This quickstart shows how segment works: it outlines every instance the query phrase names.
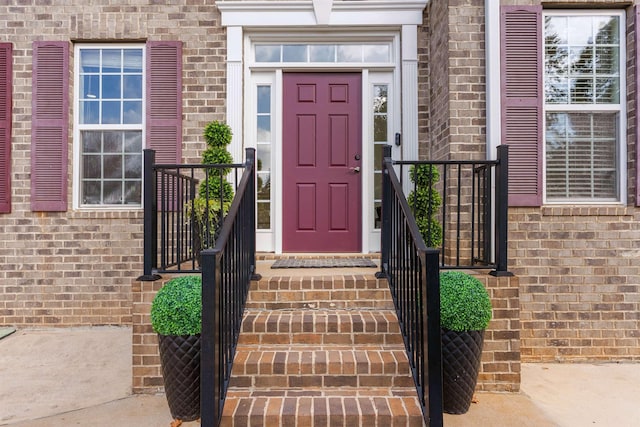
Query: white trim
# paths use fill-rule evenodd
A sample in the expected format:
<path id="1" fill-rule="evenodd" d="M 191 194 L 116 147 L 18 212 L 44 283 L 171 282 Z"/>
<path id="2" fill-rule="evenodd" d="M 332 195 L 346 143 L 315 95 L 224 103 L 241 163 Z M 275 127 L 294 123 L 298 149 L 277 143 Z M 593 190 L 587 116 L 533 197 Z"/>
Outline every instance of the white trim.
<path id="1" fill-rule="evenodd" d="M 241 27 L 231 27 L 227 29 L 227 43 L 228 49 L 226 69 L 227 69 L 227 96 L 226 100 L 227 106 L 227 115 L 226 122 L 231 127 L 233 134 L 233 143 L 229 146 L 229 150 L 235 162 L 241 163 L 244 159 L 243 146 L 243 106 L 242 97 L 236 94 L 243 92 L 243 67 L 242 54 L 243 32 Z"/>
<path id="2" fill-rule="evenodd" d="M 500 10 L 500 4 L 496 1 L 485 1 L 485 28 L 489 31 L 485 31 L 486 95 L 486 155 L 487 159 L 495 159 L 497 155 L 497 148 L 501 143 L 501 66 L 500 37 L 501 33 Z"/>
<path id="3" fill-rule="evenodd" d="M 368 133 L 366 116 L 370 111 L 369 76 L 388 74 L 393 98 L 390 102 L 393 116 L 388 130 L 391 144 L 396 132 L 403 134 L 403 147 L 393 146 L 394 158 L 418 158 L 417 128 L 417 26 L 422 25 L 424 9 L 430 0 L 347 0 L 343 1 L 329 0 L 262 0 L 254 1 L 220 0 L 215 3 L 221 13 L 221 24 L 228 28 L 228 61 L 242 61 L 242 73 L 233 67 L 234 72 L 244 76 L 245 86 L 228 76 L 227 95 L 227 121 L 241 124 L 232 126 L 234 134 L 232 153 L 251 145 L 255 124 L 251 122 L 253 96 L 249 94 L 255 84 L 253 76 L 270 75 L 273 80 L 272 95 L 274 99 L 273 116 L 275 122 L 271 132 L 275 142 L 272 148 L 272 234 L 258 237 L 258 250 L 282 251 L 282 145 L 282 70 L 337 71 L 357 71 L 362 73 L 363 154 L 363 170 L 369 170 L 373 161 L 373 150 L 366 147 Z M 253 53 L 253 42 L 343 42 L 347 40 L 355 43 L 380 42 L 391 43 L 392 57 L 389 63 L 360 63 L 356 64 L 322 63 L 255 63 Z M 362 220 L 362 252 L 371 252 L 373 238 L 370 231 L 371 218 Z M 362 209 L 370 209 L 373 181 L 363 176 L 362 189 Z M 244 100 L 244 111 L 231 108 L 232 101 Z M 246 140 L 239 136 L 235 126 L 244 131 Z M 401 107 L 406 113 L 406 118 L 402 118 Z M 243 111 L 247 113 L 241 120 Z M 228 64 L 228 72 L 232 71 Z"/>
<path id="4" fill-rule="evenodd" d="M 626 130 L 627 116 L 626 104 L 627 100 L 627 58 L 626 51 L 627 47 L 626 28 L 627 21 L 625 12 L 621 10 L 603 9 L 582 9 L 576 10 L 568 9 L 566 10 L 549 10 L 543 12 L 543 21 L 545 16 L 618 16 L 620 20 L 619 31 L 619 57 L 618 61 L 620 78 L 619 85 L 619 102 L 615 104 L 546 104 L 545 99 L 545 94 L 543 89 L 543 116 L 542 120 L 543 132 L 542 150 L 543 156 L 542 179 L 543 203 L 549 205 L 627 205 L 627 134 Z M 592 113 L 605 112 L 618 112 L 617 127 L 618 133 L 616 167 L 618 187 L 617 191 L 619 199 L 592 199 L 570 198 L 548 200 L 546 192 L 546 111 L 559 111 Z M 542 46 L 541 59 L 544 63 L 544 45 L 545 36 L 542 28 Z M 543 70 L 543 88 L 546 74 Z"/>
<path id="5" fill-rule="evenodd" d="M 215 2 L 222 15 L 222 26 L 284 27 L 306 27 L 319 25 L 328 26 L 351 26 L 374 25 L 394 26 L 411 24 L 421 26 L 423 18 L 423 11 L 429 0 L 403 0 L 393 1 L 371 0 L 360 0 L 334 1 L 327 20 L 325 9 L 316 15 L 313 0 L 299 1 L 247 1 L 228 0 Z"/>
<path id="6" fill-rule="evenodd" d="M 114 130 L 131 130 L 142 131 L 142 149 L 146 148 L 146 126 L 144 117 L 146 109 L 147 98 L 146 82 L 147 78 L 146 57 L 146 43 L 138 43 L 132 44 L 126 43 L 120 44 L 94 43 L 87 42 L 74 44 L 73 92 L 73 114 L 72 169 L 72 209 L 82 211 L 142 211 L 144 194 L 143 194 L 139 204 L 107 204 L 83 205 L 80 200 L 81 190 L 81 164 L 82 160 L 80 144 L 80 131 L 85 130 L 99 130 L 103 131 Z M 117 125 L 111 124 L 93 124 L 87 125 L 79 123 L 80 115 L 80 83 L 79 79 L 80 73 L 80 50 L 89 49 L 126 49 L 142 49 L 142 121 L 140 125 L 122 124 Z M 144 160 L 142 156 L 142 167 L 144 167 Z M 144 192 L 144 184 L 141 188 Z M 144 177 L 144 170 L 141 175 Z"/>

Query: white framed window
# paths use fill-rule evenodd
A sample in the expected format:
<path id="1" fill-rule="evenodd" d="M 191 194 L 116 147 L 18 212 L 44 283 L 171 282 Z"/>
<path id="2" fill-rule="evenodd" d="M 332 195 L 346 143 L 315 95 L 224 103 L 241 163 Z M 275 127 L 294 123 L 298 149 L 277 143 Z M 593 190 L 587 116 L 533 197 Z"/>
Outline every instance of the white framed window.
<path id="1" fill-rule="evenodd" d="M 271 166 L 273 138 L 272 133 L 273 107 L 273 89 L 271 84 L 257 84 L 256 89 L 256 156 L 257 160 L 256 177 L 257 183 L 256 187 L 257 197 L 257 229 L 262 230 L 268 230 L 272 228 L 272 201 L 271 186 L 272 166 Z"/>
<path id="2" fill-rule="evenodd" d="M 544 15 L 543 41 L 544 71 L 544 120 L 545 202 L 550 203 L 601 203 L 622 202 L 626 199 L 625 146 L 625 101 L 626 97 L 624 13 L 616 11 L 572 11 L 548 11 Z"/>
<path id="3" fill-rule="evenodd" d="M 145 52 L 144 45 L 119 45 L 77 44 L 75 48 L 75 64 L 74 167 L 74 206 L 80 208 L 97 208 L 140 207 L 142 203 L 142 151 L 144 147 L 144 118 L 145 80 L 144 76 Z"/>

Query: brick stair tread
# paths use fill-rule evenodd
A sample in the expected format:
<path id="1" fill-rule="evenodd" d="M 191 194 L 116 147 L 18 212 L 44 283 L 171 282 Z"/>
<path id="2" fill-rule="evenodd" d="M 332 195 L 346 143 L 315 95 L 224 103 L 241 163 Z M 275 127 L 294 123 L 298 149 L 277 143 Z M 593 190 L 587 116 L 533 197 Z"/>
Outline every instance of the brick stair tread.
<path id="1" fill-rule="evenodd" d="M 354 348 L 348 349 L 335 349 L 330 346 L 318 349 L 306 349 L 303 345 L 297 348 L 277 349 L 253 348 L 246 347 L 237 349 L 234 361 L 234 375 L 265 374 L 297 375 L 312 374 L 341 374 L 345 375 L 366 374 L 392 374 L 396 375 L 409 372 L 408 362 L 404 348 L 399 346 L 394 349 L 377 349 L 373 348 L 363 349 Z"/>
<path id="2" fill-rule="evenodd" d="M 331 310 L 257 310 L 247 309 L 244 314 L 241 327 L 242 333 L 359 333 L 399 333 L 398 319 L 394 310 L 345 310 L 341 309 Z"/>
<path id="3" fill-rule="evenodd" d="M 386 279 L 378 279 L 372 274 L 370 275 L 351 275 L 329 276 L 304 276 L 300 277 L 278 276 L 272 276 L 263 278 L 257 281 L 252 281 L 250 289 L 252 291 L 300 290 L 381 290 L 389 289 Z"/>
<path id="4" fill-rule="evenodd" d="M 416 396 L 373 396 L 348 393 L 319 396 L 293 396 L 289 395 L 275 396 L 250 396 L 242 397 L 236 396 L 231 392 L 227 396 L 223 412 L 221 426 L 233 427 L 238 426 L 355 426 L 423 426 L 424 423 Z"/>

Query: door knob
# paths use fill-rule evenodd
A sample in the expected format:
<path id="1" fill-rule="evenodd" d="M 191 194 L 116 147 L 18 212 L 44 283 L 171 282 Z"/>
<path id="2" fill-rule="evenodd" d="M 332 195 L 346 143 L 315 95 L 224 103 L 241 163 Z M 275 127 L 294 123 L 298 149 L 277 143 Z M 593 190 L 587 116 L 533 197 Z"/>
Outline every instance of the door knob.
<path id="1" fill-rule="evenodd" d="M 350 168 L 350 170 L 357 174 L 360 173 L 360 167 L 352 167 L 354 168 Z"/>

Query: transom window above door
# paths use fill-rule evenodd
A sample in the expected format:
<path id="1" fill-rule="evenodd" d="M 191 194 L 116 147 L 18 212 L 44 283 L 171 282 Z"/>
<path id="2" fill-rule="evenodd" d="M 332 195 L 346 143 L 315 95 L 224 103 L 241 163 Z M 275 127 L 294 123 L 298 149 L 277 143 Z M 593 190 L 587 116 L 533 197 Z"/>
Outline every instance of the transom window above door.
<path id="1" fill-rule="evenodd" d="M 255 44 L 255 63 L 355 63 L 359 64 L 366 63 L 388 63 L 392 61 L 390 44 L 327 44 L 323 43 L 315 44 L 303 44 L 294 43 L 290 44 Z"/>

